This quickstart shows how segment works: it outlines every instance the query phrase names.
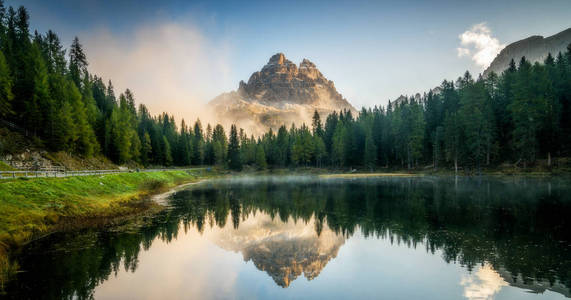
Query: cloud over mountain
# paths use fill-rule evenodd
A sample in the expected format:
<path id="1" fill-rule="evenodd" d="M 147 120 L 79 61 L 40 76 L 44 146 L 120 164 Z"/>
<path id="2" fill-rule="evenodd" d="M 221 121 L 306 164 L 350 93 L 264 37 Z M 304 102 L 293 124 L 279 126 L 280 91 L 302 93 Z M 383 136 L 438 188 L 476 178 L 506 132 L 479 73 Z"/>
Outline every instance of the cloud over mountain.
<path id="1" fill-rule="evenodd" d="M 461 46 L 456 49 L 459 57 L 469 56 L 475 63 L 477 65 L 483 68 L 487 67 L 501 50 L 505 47 L 505 44 L 501 44 L 499 40 L 492 36 L 492 32 L 485 23 L 480 23 L 474 25 L 468 30 L 459 35 L 460 43 Z"/>

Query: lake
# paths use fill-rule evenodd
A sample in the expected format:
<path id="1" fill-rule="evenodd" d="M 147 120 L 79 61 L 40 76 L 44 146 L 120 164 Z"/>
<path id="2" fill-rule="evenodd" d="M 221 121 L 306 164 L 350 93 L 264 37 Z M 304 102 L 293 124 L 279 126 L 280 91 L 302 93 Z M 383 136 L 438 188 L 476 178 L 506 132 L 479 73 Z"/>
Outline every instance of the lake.
<path id="1" fill-rule="evenodd" d="M 189 187 L 169 196 L 167 209 L 152 217 L 142 217 L 119 227 L 55 234 L 30 244 L 17 258 L 22 271 L 7 287 L 4 297 L 23 299 L 95 298 L 102 299 L 375 299 L 562 299 L 571 297 L 571 187 L 568 181 L 552 179 L 508 178 L 439 178 L 435 177 L 327 179 L 311 176 L 283 176 L 279 177 L 241 177 L 208 181 Z"/>

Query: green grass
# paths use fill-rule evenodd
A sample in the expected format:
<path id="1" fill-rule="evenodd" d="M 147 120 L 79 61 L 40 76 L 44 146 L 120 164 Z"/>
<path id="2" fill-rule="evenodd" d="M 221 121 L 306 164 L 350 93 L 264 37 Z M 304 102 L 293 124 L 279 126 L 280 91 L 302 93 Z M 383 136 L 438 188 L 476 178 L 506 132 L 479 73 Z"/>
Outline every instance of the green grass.
<path id="1" fill-rule="evenodd" d="M 145 194 L 150 194 L 184 182 L 190 182 L 208 176 L 206 172 L 199 170 L 194 171 L 174 171 L 143 173 L 127 173 L 108 175 L 59 178 L 53 178 L 13 179 L 0 181 L 0 241 L 8 246 L 21 244 L 36 236 L 50 232 L 63 219 L 75 218 L 112 217 L 131 213 L 135 207 L 129 203 L 142 198 Z"/>
<path id="2" fill-rule="evenodd" d="M 0 162 L 0 171 L 10 171 L 17 170 L 15 169 L 9 165 L 1 161 Z"/>

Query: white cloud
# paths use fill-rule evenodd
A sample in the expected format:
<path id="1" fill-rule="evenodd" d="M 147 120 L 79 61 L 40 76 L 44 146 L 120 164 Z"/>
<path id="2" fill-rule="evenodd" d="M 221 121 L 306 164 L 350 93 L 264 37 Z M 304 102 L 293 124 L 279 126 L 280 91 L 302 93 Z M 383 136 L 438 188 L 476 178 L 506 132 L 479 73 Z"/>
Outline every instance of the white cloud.
<path id="1" fill-rule="evenodd" d="M 457 48 L 458 56 L 461 57 L 462 57 L 470 55 L 470 49 L 459 47 Z"/>
<path id="2" fill-rule="evenodd" d="M 505 47 L 505 44 L 501 44 L 499 40 L 492 36 L 491 30 L 487 27 L 486 23 L 481 23 L 472 26 L 470 29 L 459 35 L 461 47 L 457 48 L 458 57 L 470 56 L 473 61 L 479 66 L 483 68 L 487 67 L 501 50 Z"/>
<path id="3" fill-rule="evenodd" d="M 104 29 L 82 35 L 89 63 L 89 71 L 106 80 L 111 79 L 117 96 L 127 88 L 132 90 L 138 103 L 144 103 L 153 114 L 167 112 L 174 115 L 179 122 L 182 117 L 189 123 L 199 117 L 204 122 L 213 120 L 205 115 L 204 104 L 222 92 L 234 88 L 235 83 L 231 82 L 231 70 L 229 66 L 230 47 L 227 41 L 209 39 L 199 28 L 188 22 L 158 21 L 138 28 L 133 32 L 117 34 Z"/>

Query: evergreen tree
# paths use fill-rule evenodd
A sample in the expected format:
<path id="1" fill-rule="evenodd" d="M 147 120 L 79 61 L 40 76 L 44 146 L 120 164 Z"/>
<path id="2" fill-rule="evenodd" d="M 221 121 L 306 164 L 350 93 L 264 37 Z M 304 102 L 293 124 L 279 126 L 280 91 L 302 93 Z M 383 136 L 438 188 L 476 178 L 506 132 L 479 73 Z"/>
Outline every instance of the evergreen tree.
<path id="1" fill-rule="evenodd" d="M 12 81 L 10 75 L 10 71 L 5 58 L 2 52 L 0 50 L 0 118 L 4 118 L 13 114 L 12 105 L 12 101 L 14 97 L 12 90 Z"/>
<path id="2" fill-rule="evenodd" d="M 194 149 L 192 161 L 194 165 L 202 165 L 204 161 L 205 148 L 205 144 L 203 132 L 201 123 L 199 119 L 195 122 L 194 128 L 194 132 L 193 149 Z"/>
<path id="3" fill-rule="evenodd" d="M 364 165 L 372 171 L 374 168 L 376 164 L 377 158 L 377 153 L 376 146 L 374 142 L 371 130 L 367 130 L 367 132 L 365 138 L 364 161 Z"/>
<path id="4" fill-rule="evenodd" d="M 164 150 L 163 164 L 166 166 L 168 166 L 172 165 L 173 159 L 171 151 L 171 147 L 170 144 L 165 136 L 163 136 L 162 139 L 162 146 Z"/>
<path id="5" fill-rule="evenodd" d="M 28 126 L 32 131 L 34 135 L 39 135 L 49 124 L 49 118 L 52 118 L 51 113 L 56 109 L 52 107 L 53 103 L 49 96 L 48 74 L 47 69 L 43 60 L 39 49 L 37 45 L 34 45 L 31 50 L 30 55 L 31 59 L 30 60 L 33 82 L 32 98 L 26 101 L 26 105 L 25 118 L 30 121 L 27 122 Z"/>
<path id="6" fill-rule="evenodd" d="M 308 128 L 304 124 L 296 135 L 292 150 L 292 160 L 297 164 L 301 164 L 306 165 L 310 163 L 313 157 L 314 151 L 314 147 L 313 140 Z"/>
<path id="7" fill-rule="evenodd" d="M 264 150 L 262 145 L 258 144 L 256 147 L 255 162 L 256 166 L 259 170 L 263 170 L 267 168 L 266 158 Z"/>
<path id="8" fill-rule="evenodd" d="M 231 125 L 230 135 L 229 142 L 228 151 L 228 155 L 229 165 L 230 169 L 238 171 L 242 169 L 242 163 L 240 157 L 240 147 L 236 125 Z"/>
<path id="9" fill-rule="evenodd" d="M 73 40 L 72 44 L 70 48 L 69 57 L 70 55 L 69 64 L 69 74 L 70 78 L 76 85 L 76 87 L 80 88 L 82 87 L 81 83 L 83 74 L 87 71 L 87 59 L 82 46 L 79 42 L 77 35 Z"/>
<path id="10" fill-rule="evenodd" d="M 323 162 L 326 160 L 327 154 L 325 144 L 322 138 L 318 135 L 314 137 L 314 142 L 313 140 L 314 148 L 314 153 L 316 165 L 316 167 L 322 167 Z"/>
<path id="11" fill-rule="evenodd" d="M 322 126 L 320 116 L 316 109 L 312 118 L 312 122 L 313 134 L 314 136 L 318 136 L 322 138 L 323 138 L 324 134 L 324 131 Z"/>
<path id="12" fill-rule="evenodd" d="M 275 162 L 277 166 L 283 167 L 287 164 L 288 160 L 289 148 L 289 135 L 286 127 L 283 125 L 279 128 L 276 140 L 276 158 Z"/>
<path id="13" fill-rule="evenodd" d="M 346 136 L 345 132 L 346 132 L 344 125 L 340 122 L 336 126 L 333 136 L 332 140 L 331 161 L 332 166 L 343 166 L 345 162 L 345 150 L 344 152 L 345 146 L 344 137 Z"/>
<path id="14" fill-rule="evenodd" d="M 458 165 L 459 159 L 461 152 L 461 141 L 462 137 L 461 132 L 461 123 L 457 113 L 452 113 L 447 115 L 444 122 L 445 134 L 444 140 L 446 157 L 448 161 L 453 161 L 454 168 L 456 175 L 458 171 Z"/>
<path id="15" fill-rule="evenodd" d="M 212 134 L 212 141 L 214 156 L 214 160 L 216 164 L 220 165 L 224 165 L 226 161 L 226 156 L 228 149 L 228 143 L 226 135 L 223 126 L 219 124 L 217 124 Z"/>
<path id="16" fill-rule="evenodd" d="M 535 94 L 532 89 L 533 83 L 532 71 L 530 63 L 522 56 L 518 69 L 516 81 L 514 87 L 514 99 L 509 108 L 511 112 L 514 123 L 514 129 L 513 133 L 514 139 L 514 145 L 519 157 L 523 161 L 524 169 L 528 163 L 535 161 L 538 148 L 537 136 L 541 125 L 543 121 L 544 113 L 546 109 L 546 100 L 543 95 Z"/>
<path id="17" fill-rule="evenodd" d="M 462 125 L 464 132 L 466 146 L 471 159 L 479 170 L 484 161 L 489 161 L 489 155 L 493 138 L 493 113 L 482 81 L 475 83 L 470 83 L 464 89 L 461 99 L 461 107 L 459 111 L 459 117 L 462 121 Z"/>
<path id="18" fill-rule="evenodd" d="M 141 148 L 141 162 L 144 166 L 148 166 L 150 164 L 151 160 L 152 152 L 152 148 L 150 136 L 146 131 L 144 135 Z"/>

